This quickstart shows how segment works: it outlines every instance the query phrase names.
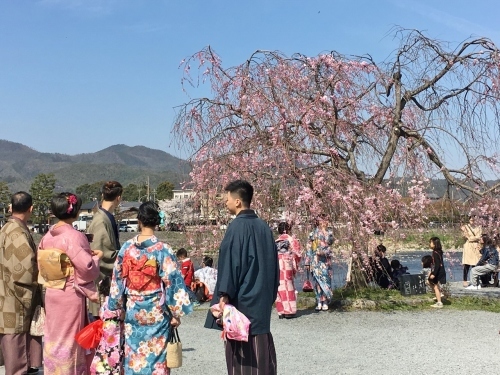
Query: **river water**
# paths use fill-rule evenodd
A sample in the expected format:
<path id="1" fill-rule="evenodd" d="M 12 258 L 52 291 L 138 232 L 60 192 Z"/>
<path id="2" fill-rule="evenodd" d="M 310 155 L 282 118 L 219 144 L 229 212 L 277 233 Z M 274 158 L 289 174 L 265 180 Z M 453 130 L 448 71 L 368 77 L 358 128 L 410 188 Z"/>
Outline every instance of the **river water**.
<path id="1" fill-rule="evenodd" d="M 419 274 L 422 268 L 421 259 L 424 255 L 431 255 L 432 252 L 422 251 L 408 251 L 387 255 L 389 262 L 394 259 L 398 259 L 403 266 L 408 267 L 408 272 L 411 274 Z M 444 254 L 444 265 L 446 269 L 447 277 L 447 281 L 461 281 L 463 273 L 461 264 L 462 252 L 450 252 Z M 338 260 L 333 267 L 333 277 L 332 284 L 335 289 L 344 285 L 345 284 L 348 266 L 346 261 L 342 260 Z M 296 280 L 296 286 L 302 285 L 304 278 L 304 273 L 298 273 Z"/>

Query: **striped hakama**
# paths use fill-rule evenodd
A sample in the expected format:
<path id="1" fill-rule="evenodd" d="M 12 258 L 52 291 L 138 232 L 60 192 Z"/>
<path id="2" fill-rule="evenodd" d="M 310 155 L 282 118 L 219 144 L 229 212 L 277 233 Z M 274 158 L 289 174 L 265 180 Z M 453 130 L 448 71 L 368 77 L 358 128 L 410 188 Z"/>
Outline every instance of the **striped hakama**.
<path id="1" fill-rule="evenodd" d="M 271 333 L 266 334 L 250 335 L 247 342 L 231 340 L 229 338 L 226 342 L 225 347 L 226 360 L 228 375 L 277 375 L 277 366 L 276 353 L 273 338 Z"/>

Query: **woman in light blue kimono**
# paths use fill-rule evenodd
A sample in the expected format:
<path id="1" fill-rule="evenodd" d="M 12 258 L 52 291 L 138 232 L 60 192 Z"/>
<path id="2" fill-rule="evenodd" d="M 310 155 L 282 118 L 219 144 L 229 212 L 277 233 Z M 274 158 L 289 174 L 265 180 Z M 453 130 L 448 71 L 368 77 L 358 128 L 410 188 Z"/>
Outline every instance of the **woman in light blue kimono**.
<path id="1" fill-rule="evenodd" d="M 315 294 L 317 303 L 316 311 L 326 311 L 331 300 L 332 294 L 331 282 L 333 273 L 332 266 L 332 252 L 330 247 L 334 241 L 332 232 L 327 227 L 329 222 L 324 218 L 319 218 L 317 227 L 310 233 L 305 260 L 306 271 L 311 273 L 313 277 Z"/>
<path id="2" fill-rule="evenodd" d="M 166 356 L 166 349 L 170 327 L 177 327 L 180 323 L 180 317 L 191 312 L 193 308 L 188 296 L 183 278 L 178 268 L 177 260 L 171 247 L 159 241 L 154 235 L 154 229 L 160 220 L 157 205 L 152 202 L 146 202 L 141 205 L 137 216 L 141 230 L 140 234 L 124 244 L 120 250 L 115 263 L 108 301 L 109 310 L 125 309 L 124 329 L 125 339 L 125 348 L 124 371 L 126 375 L 139 374 L 164 375 L 170 373 Z"/>

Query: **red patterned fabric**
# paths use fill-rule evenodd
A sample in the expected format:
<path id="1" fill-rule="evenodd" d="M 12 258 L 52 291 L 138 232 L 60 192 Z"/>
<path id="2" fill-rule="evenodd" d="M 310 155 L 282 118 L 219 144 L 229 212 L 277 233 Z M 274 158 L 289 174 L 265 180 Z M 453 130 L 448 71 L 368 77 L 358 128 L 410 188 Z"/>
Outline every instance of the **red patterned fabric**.
<path id="1" fill-rule="evenodd" d="M 127 279 L 127 287 L 137 291 L 144 291 L 157 290 L 160 286 L 161 280 L 158 274 L 156 261 L 153 259 L 148 260 L 147 256 L 143 255 L 140 259 L 137 260 L 129 256 L 124 256 L 122 268 L 122 276 Z"/>

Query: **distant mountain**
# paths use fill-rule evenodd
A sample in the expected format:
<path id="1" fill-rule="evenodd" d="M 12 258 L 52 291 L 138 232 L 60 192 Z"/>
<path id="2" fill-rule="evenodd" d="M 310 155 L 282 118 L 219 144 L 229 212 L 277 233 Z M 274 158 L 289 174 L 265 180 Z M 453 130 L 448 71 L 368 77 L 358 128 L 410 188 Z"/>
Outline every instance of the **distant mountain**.
<path id="1" fill-rule="evenodd" d="M 112 179 L 119 181 L 124 185 L 145 183 L 148 176 L 152 187 L 163 181 L 169 181 L 177 185 L 186 179 L 191 167 L 186 161 L 171 155 L 163 151 L 140 146 L 114 145 L 97 152 L 73 155 L 68 155 L 56 153 L 42 153 L 21 144 L 0 139 L 0 181 L 7 182 L 11 191 L 28 190 L 34 177 L 41 173 L 54 173 L 57 180 L 57 189 L 74 191 L 76 187 L 86 183 Z"/>

